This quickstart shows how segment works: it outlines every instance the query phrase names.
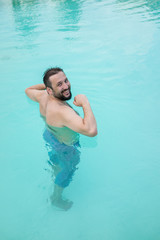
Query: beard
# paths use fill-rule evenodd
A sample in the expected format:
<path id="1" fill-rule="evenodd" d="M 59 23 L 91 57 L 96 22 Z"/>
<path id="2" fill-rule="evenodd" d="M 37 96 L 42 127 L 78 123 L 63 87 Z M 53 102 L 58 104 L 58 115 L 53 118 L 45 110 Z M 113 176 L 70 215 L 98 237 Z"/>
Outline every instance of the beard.
<path id="1" fill-rule="evenodd" d="M 70 100 L 72 96 L 72 94 L 70 90 L 70 88 L 66 89 L 68 90 L 65 90 L 58 94 L 53 93 L 53 96 L 57 98 L 62 101 Z M 66 96 L 63 94 L 65 91 L 69 91 L 69 92 L 68 96 Z"/>

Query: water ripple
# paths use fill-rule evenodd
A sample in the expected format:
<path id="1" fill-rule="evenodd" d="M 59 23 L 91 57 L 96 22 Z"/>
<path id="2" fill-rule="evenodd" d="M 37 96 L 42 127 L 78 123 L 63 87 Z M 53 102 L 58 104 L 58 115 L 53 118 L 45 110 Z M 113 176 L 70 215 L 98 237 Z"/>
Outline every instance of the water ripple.
<path id="1" fill-rule="evenodd" d="M 137 14 L 141 16 L 141 17 L 145 19 L 144 21 L 154 21 L 158 23 L 159 23 L 160 17 L 160 2 L 156 0 L 152 1 L 146 0 L 147 1 L 142 1 L 124 0 L 118 0 L 116 1 L 117 5 L 116 11 L 123 11 L 128 14 L 130 15 L 134 15 Z"/>

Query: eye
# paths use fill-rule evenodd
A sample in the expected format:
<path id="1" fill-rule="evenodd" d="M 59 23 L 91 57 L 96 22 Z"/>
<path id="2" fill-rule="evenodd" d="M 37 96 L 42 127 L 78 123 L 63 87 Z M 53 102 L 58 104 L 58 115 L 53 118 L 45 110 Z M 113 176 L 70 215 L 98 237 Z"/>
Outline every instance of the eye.
<path id="1" fill-rule="evenodd" d="M 68 79 L 65 79 L 65 83 L 69 82 L 68 81 Z"/>
<path id="2" fill-rule="evenodd" d="M 58 87 L 62 86 L 62 83 L 58 83 L 57 85 Z"/>

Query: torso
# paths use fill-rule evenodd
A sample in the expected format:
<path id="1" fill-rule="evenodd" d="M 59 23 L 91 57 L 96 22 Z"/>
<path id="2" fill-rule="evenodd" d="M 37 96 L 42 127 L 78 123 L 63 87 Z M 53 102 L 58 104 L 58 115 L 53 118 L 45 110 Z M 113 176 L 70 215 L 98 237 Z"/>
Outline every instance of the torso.
<path id="1" fill-rule="evenodd" d="M 57 102 L 53 100 L 49 99 L 47 92 L 44 92 L 42 96 L 40 102 L 39 100 L 39 105 L 40 113 L 42 117 L 46 124 L 47 129 L 55 136 L 60 143 L 63 143 L 70 146 L 78 142 L 79 138 L 79 134 L 68 128 L 60 125 L 56 117 L 56 113 L 57 109 L 58 109 L 64 105 L 68 106 L 66 107 L 71 107 L 66 103 L 64 101 L 64 104 L 62 103 Z M 47 112 L 51 107 L 53 109 L 53 113 L 52 115 L 54 119 L 52 119 L 52 125 L 49 125 L 46 120 Z"/>

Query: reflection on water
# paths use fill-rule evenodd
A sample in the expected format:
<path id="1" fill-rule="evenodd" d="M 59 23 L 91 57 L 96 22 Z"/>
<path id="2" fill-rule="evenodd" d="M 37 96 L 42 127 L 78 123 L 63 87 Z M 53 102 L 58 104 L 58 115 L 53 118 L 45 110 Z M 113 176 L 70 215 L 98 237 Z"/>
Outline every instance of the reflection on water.
<path id="1" fill-rule="evenodd" d="M 150 20 L 153 20 L 157 22 L 159 22 L 160 20 L 160 1 L 154 0 L 146 0 L 145 4 L 148 9 L 147 11 L 150 13 L 153 18 Z"/>
<path id="2" fill-rule="evenodd" d="M 160 20 L 160 1 L 158 0 L 147 0 L 143 1 L 135 0 L 116 0 L 116 3 L 120 3 L 121 5 L 121 9 L 128 11 L 130 11 L 130 14 L 134 14 L 137 13 L 141 14 L 144 18 L 145 21 L 152 21 L 159 22 Z M 149 13 L 151 17 L 149 17 L 145 14 L 148 13 Z"/>
<path id="3" fill-rule="evenodd" d="M 16 30 L 18 30 L 23 36 L 27 36 L 31 34 L 35 31 L 39 18 L 38 20 L 38 15 L 36 11 L 35 10 L 34 5 L 37 5 L 38 1 L 34 0 L 27 1 L 21 0 L 13 0 L 12 3 L 13 12 L 14 16 Z"/>
<path id="4" fill-rule="evenodd" d="M 63 1 L 59 1 L 59 3 L 57 5 L 57 9 L 59 13 L 59 26 L 58 30 L 61 31 L 75 31 L 79 30 L 80 27 L 78 25 L 79 20 L 82 13 L 82 3 L 84 2 L 80 1 L 69 0 L 65 0 Z"/>
<path id="5" fill-rule="evenodd" d="M 68 31 L 73 32 L 80 30 L 79 22 L 82 12 L 82 7 L 83 1 L 66 0 L 62 1 L 56 1 L 52 0 L 46 1 L 41 2 L 36 0 L 31 0 L 27 1 L 23 0 L 12 0 L 12 9 L 15 25 L 16 32 L 21 36 L 26 37 L 26 41 L 28 41 L 27 46 L 34 44 L 29 41 L 34 37 L 34 35 L 36 39 L 39 30 L 39 26 L 45 24 L 51 23 L 53 25 L 50 31 L 53 32 L 53 28 L 56 27 L 56 30 L 64 32 Z M 43 4 L 44 11 L 41 13 L 41 4 Z M 65 38 L 71 40 L 70 36 L 68 34 Z"/>
<path id="6" fill-rule="evenodd" d="M 41 14 L 39 7 L 41 5 L 41 1 L 33 0 L 27 0 L 29 1 L 21 0 L 12 0 L 12 7 L 16 30 L 23 36 L 31 36 L 35 32 L 39 25 L 40 21 L 44 22 L 45 21 L 52 21 L 58 31 L 73 31 L 71 32 L 77 31 L 81 28 L 79 23 L 83 10 L 83 5 L 84 1 L 65 0 L 61 1 L 49 0 L 51 1 L 42 1 L 45 9 L 45 13 Z M 125 11 L 130 14 L 140 14 L 143 18 L 144 21 L 151 21 L 160 22 L 160 1 L 156 0 L 153 1 L 149 0 L 144 1 L 144 0 L 138 1 L 140 0 L 115 0 L 116 5 L 117 3 L 118 9 L 116 6 L 116 11 L 121 11 L 121 10 Z M 109 3 L 101 0 L 97 0 L 96 2 L 100 2 L 105 5 Z M 50 18 L 47 16 L 50 15 Z"/>

